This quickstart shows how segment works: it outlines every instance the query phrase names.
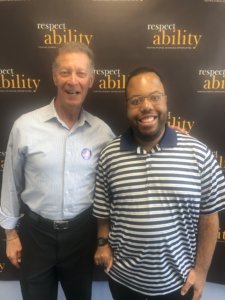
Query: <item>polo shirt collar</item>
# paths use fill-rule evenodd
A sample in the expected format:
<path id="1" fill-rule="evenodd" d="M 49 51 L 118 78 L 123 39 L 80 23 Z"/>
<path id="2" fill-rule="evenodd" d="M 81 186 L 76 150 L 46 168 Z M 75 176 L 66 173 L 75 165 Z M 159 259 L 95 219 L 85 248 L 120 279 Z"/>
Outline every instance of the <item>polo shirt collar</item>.
<path id="1" fill-rule="evenodd" d="M 132 128 L 128 128 L 121 137 L 120 147 L 121 151 L 137 151 L 138 146 L 139 147 L 135 142 L 134 138 L 133 137 L 133 133 Z M 171 128 L 167 126 L 166 127 L 165 132 L 163 136 L 156 147 L 159 148 L 166 148 L 175 147 L 177 144 L 177 136 L 175 131 Z"/>

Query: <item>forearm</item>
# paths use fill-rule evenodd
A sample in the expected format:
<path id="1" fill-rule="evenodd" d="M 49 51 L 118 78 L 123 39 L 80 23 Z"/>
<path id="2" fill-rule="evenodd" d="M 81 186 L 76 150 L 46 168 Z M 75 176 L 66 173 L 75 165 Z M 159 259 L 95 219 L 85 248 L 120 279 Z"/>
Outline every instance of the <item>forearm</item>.
<path id="1" fill-rule="evenodd" d="M 192 300 L 199 300 L 201 297 L 209 268 L 211 263 L 216 244 L 219 225 L 218 214 L 213 214 L 209 215 L 204 215 L 200 216 L 198 229 L 197 246 L 197 250 L 195 264 L 193 268 L 189 273 L 186 281 L 181 290 L 181 294 L 185 295 L 190 288 L 193 287 L 194 293 Z"/>
<path id="2" fill-rule="evenodd" d="M 98 219 L 98 235 L 97 233 L 98 239 L 98 246 L 94 258 L 96 265 L 101 265 L 105 267 L 106 272 L 107 272 L 111 269 L 113 262 L 113 255 L 111 247 L 108 242 L 109 232 L 109 219 Z M 100 243 L 101 241 L 101 245 Z"/>
<path id="3" fill-rule="evenodd" d="M 109 234 L 109 219 L 98 219 L 97 222 L 98 226 L 97 224 L 98 228 L 98 232 L 97 234 L 98 238 L 108 238 Z"/>
<path id="4" fill-rule="evenodd" d="M 6 241 L 10 241 L 18 238 L 18 235 L 16 229 L 5 229 Z"/>
<path id="5" fill-rule="evenodd" d="M 198 230 L 197 251 L 196 256 L 195 269 L 196 269 L 203 273 L 207 276 L 208 269 L 209 269 L 215 248 L 216 245 L 218 232 L 219 228 L 219 220 L 218 215 L 216 212 L 215 214 L 205 215 L 200 216 Z"/>

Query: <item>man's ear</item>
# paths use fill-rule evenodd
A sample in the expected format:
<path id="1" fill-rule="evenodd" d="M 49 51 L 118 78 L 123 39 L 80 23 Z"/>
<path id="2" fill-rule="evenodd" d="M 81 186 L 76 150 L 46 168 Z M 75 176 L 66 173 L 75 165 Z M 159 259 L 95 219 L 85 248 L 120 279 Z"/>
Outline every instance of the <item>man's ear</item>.
<path id="1" fill-rule="evenodd" d="M 57 81 L 56 76 L 54 70 L 52 72 L 52 78 L 55 85 L 56 87 L 57 85 Z"/>
<path id="2" fill-rule="evenodd" d="M 90 78 L 89 84 L 89 88 L 91 88 L 93 85 L 95 79 L 95 75 L 93 72 Z"/>

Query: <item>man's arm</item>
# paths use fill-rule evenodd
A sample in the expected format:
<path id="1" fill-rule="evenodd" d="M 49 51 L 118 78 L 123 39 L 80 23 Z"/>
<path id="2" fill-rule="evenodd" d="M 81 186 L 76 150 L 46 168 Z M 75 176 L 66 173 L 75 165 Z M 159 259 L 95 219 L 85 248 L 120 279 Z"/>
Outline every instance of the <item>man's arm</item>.
<path id="1" fill-rule="evenodd" d="M 13 265 L 18 268 L 20 263 L 21 253 L 22 248 L 19 237 L 15 228 L 18 221 L 20 217 L 20 202 L 19 195 L 22 190 L 24 185 L 24 181 L 23 168 L 24 162 L 22 158 L 19 154 L 18 147 L 18 136 L 21 136 L 12 128 L 9 138 L 4 166 L 3 170 L 2 189 L 1 193 L 0 216 L 0 226 L 5 229 L 6 241 L 6 255 Z"/>
<path id="2" fill-rule="evenodd" d="M 218 213 L 208 215 L 201 215 L 199 219 L 198 234 L 197 247 L 196 260 L 194 268 L 190 272 L 187 278 L 186 282 L 183 286 L 181 290 L 182 295 L 186 294 L 192 285 L 194 290 L 194 294 L 192 300 L 199 300 L 201 297 L 209 268 L 211 263 L 216 244 L 219 227 L 219 222 Z"/>
<path id="3" fill-rule="evenodd" d="M 96 265 L 101 265 L 105 267 L 106 272 L 107 272 L 111 269 L 113 262 L 113 255 L 112 250 L 108 242 L 104 245 L 98 245 L 94 258 Z M 108 239 L 109 235 L 109 220 L 107 219 L 99 219 L 97 220 L 98 226 L 98 235 L 97 233 L 98 238 L 104 239 Z"/>

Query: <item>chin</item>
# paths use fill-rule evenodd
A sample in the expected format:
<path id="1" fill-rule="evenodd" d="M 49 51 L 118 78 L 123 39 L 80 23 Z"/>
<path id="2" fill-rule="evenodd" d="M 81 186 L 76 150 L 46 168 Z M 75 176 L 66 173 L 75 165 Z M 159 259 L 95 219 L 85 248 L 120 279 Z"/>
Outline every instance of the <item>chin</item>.
<path id="1" fill-rule="evenodd" d="M 158 137 L 160 137 L 162 133 L 162 131 L 156 130 L 154 131 L 136 131 L 137 136 L 144 141 L 152 141 L 156 139 L 158 139 Z"/>
<path id="2" fill-rule="evenodd" d="M 142 134 L 140 134 L 138 135 L 139 139 L 141 139 L 143 141 L 152 141 L 157 137 L 154 135 L 148 134 L 150 135 L 144 134 L 146 135 Z"/>

